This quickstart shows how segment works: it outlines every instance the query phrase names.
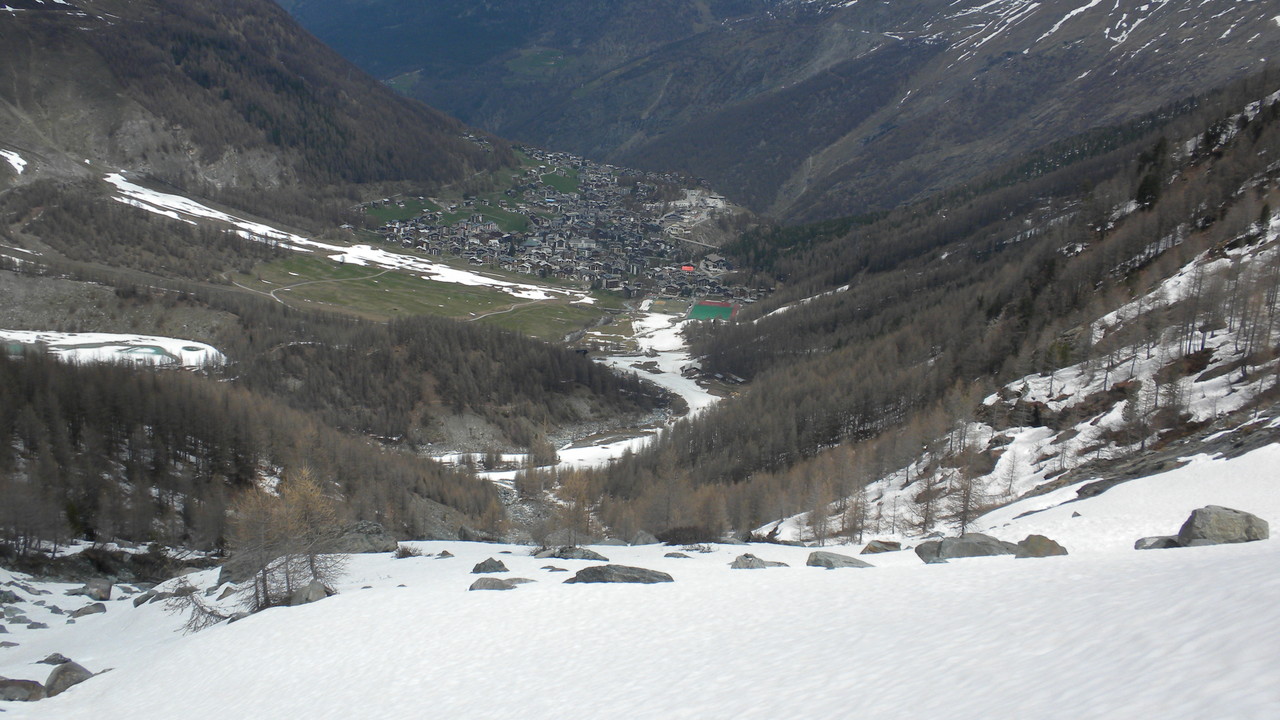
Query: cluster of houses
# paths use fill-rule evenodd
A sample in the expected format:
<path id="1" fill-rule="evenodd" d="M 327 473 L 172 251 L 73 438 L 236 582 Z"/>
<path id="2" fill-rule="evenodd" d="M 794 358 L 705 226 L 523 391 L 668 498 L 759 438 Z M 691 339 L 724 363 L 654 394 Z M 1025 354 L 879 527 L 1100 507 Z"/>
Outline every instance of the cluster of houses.
<path id="1" fill-rule="evenodd" d="M 755 301 L 758 290 L 725 285 L 721 280 L 732 267 L 726 259 L 684 239 L 690 225 L 726 208 L 725 200 L 703 189 L 679 189 L 675 177 L 631 171 L 591 162 L 568 154 L 523 148 L 536 164 L 523 172 L 505 193 L 495 198 L 466 197 L 436 212 L 426 212 L 412 219 L 389 222 L 377 230 L 386 241 L 430 255 L 465 258 L 469 263 L 542 277 L 578 282 L 632 296 L 648 294 Z M 516 218 L 524 230 L 500 227 L 493 217 Z M 375 204 L 405 205 L 404 199 L 387 199 Z"/>

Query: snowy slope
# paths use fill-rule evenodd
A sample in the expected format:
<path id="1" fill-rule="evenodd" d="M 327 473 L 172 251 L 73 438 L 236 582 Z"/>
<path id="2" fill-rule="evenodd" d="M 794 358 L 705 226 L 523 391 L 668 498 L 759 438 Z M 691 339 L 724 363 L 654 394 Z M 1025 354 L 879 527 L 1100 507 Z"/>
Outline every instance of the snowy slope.
<path id="1" fill-rule="evenodd" d="M 35 662 L 58 651 L 95 671 L 114 669 L 47 701 L 4 704 L 9 718 L 165 718 L 176 712 L 262 718 L 929 718 L 1271 718 L 1280 712 L 1280 576 L 1271 571 L 1280 561 L 1278 541 L 1156 551 L 1129 549 L 1141 534 L 1175 532 L 1186 509 L 1206 501 L 1230 503 L 1280 523 L 1274 472 L 1280 449 L 1271 447 L 1228 461 L 1202 461 L 1075 505 L 1083 517 L 1070 520 L 1071 506 L 1017 520 L 991 515 L 1006 536 L 1051 529 L 1073 554 L 1047 559 L 972 558 L 925 566 L 910 551 L 867 556 L 876 568 L 830 571 L 803 566 L 809 548 L 767 545 L 718 546 L 684 559 L 662 557 L 671 547 L 596 547 L 615 562 L 667 571 L 676 581 L 658 585 L 565 585 L 560 581 L 587 561 L 534 559 L 527 547 L 443 542 L 413 543 L 428 554 L 447 549 L 457 557 L 394 559 L 389 554 L 354 556 L 338 595 L 305 607 L 276 609 L 187 636 L 174 632 L 182 620 L 157 606 L 110 600 L 108 613 L 33 631 L 15 625 L 5 638 L 20 644 L 0 651 L 0 676 L 43 680 L 50 669 Z M 475 562 L 498 557 L 518 576 L 537 581 L 506 592 L 467 592 Z M 745 551 L 791 566 L 764 570 L 729 570 L 728 562 Z M 66 586 L 40 584 L 55 593 L 40 599 L 72 609 L 87 601 L 63 597 Z M 190 576 L 198 583 L 213 583 L 216 570 Z M 1034 508 L 1029 502 L 1001 513 Z"/>
<path id="2" fill-rule="evenodd" d="M 196 341 L 156 336 L 104 333 L 74 333 L 6 330 L 0 329 L 0 342 L 28 345 L 42 344 L 48 352 L 61 359 L 75 363 L 114 362 L 195 368 L 222 364 L 226 361 L 222 353 L 210 345 Z"/>

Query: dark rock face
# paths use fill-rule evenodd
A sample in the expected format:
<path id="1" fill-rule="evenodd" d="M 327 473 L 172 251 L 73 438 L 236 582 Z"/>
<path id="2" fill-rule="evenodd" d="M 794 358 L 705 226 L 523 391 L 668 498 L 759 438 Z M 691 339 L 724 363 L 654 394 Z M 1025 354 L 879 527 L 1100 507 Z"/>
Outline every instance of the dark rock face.
<path id="1" fill-rule="evenodd" d="M 584 568 L 565 583 L 643 583 L 648 584 L 674 581 L 669 574 L 658 571 L 635 567 L 618 565 L 603 565 Z"/>
<path id="2" fill-rule="evenodd" d="M 864 568 L 873 567 L 870 563 L 848 556 L 836 553 L 823 551 L 815 551 L 810 554 L 805 565 L 813 567 L 821 567 L 829 569 L 846 568 Z"/>
<path id="3" fill-rule="evenodd" d="M 1023 540 L 1017 543 L 1017 550 L 1014 557 L 1021 558 L 1039 558 L 1052 556 L 1067 555 L 1067 550 L 1061 545 L 1053 540 L 1041 535 L 1032 534 Z"/>
<path id="4" fill-rule="evenodd" d="M 15 701 L 36 701 L 46 698 L 45 688 L 39 682 L 27 680 L 16 680 L 5 678 L 0 678 L 0 700 Z"/>
<path id="5" fill-rule="evenodd" d="M 1211 505 L 1193 511 L 1189 518 L 1184 522 L 1177 536 L 1178 542 L 1184 546 L 1193 546 L 1248 542 L 1267 539 L 1269 535 L 1269 526 L 1266 521 L 1250 513 L 1225 507 Z"/>
<path id="6" fill-rule="evenodd" d="M 93 673 L 77 663 L 73 662 L 67 662 L 55 667 L 50 674 L 45 684 L 46 697 L 53 697 L 73 686 L 93 677 Z"/>
<path id="7" fill-rule="evenodd" d="M 902 549 L 901 543 L 895 541 L 881 540 L 872 540 L 862 549 L 862 554 L 873 554 L 898 551 Z"/>
<path id="8" fill-rule="evenodd" d="M 769 561 L 761 559 L 749 553 L 736 557 L 730 565 L 730 569 L 761 569 L 773 567 L 789 567 L 786 563 L 774 561 Z"/>
<path id="9" fill-rule="evenodd" d="M 954 558 L 989 556 L 1012 554 L 1017 552 L 1018 546 L 1011 543 L 1007 543 L 981 533 L 967 533 L 957 538 L 948 538 L 924 542 L 915 549 L 916 554 L 926 563 L 938 563 Z"/>
<path id="10" fill-rule="evenodd" d="M 472 572 L 474 574 L 508 572 L 508 569 L 503 562 L 494 558 L 490 557 L 474 566 Z"/>
<path id="11" fill-rule="evenodd" d="M 510 580 L 491 577 L 483 577 L 476 580 L 468 589 L 469 591 L 486 590 L 510 590 L 516 588 L 516 583 Z"/>
<path id="12" fill-rule="evenodd" d="M 362 521 L 345 529 L 340 537 L 334 541 L 330 548 L 331 552 L 344 553 L 366 553 L 393 552 L 397 550 L 398 544 L 395 538 L 379 523 L 368 521 Z"/>

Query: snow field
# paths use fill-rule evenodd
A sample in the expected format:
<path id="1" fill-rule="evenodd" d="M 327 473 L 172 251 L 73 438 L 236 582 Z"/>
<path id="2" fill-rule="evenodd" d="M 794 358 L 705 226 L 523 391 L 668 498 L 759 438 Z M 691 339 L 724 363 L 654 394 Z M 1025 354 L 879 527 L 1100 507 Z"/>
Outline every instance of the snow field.
<path id="1" fill-rule="evenodd" d="M 1072 489 L 1017 503 L 982 518 L 998 537 L 1015 540 L 1035 531 L 1063 542 L 1072 555 L 1042 559 L 972 558 L 924 566 L 910 550 L 863 557 L 877 567 L 831 571 L 803 566 L 811 547 L 717 545 L 688 559 L 664 558 L 668 546 L 595 547 L 613 562 L 668 572 L 676 581 L 657 585 L 562 585 L 585 561 L 533 558 L 528 547 L 452 542 L 405 543 L 428 554 L 447 550 L 457 557 L 394 559 L 389 553 L 352 556 L 337 596 L 303 607 L 274 609 L 193 635 L 176 633 L 182 619 L 154 603 L 135 608 L 127 599 L 108 601 L 108 612 L 35 632 L 15 625 L 5 637 L 21 644 L 0 651 L 0 676 L 43 680 L 50 668 L 36 662 L 57 651 L 96 671 L 115 668 L 49 700 L 5 704 L 6 717 L 68 720 L 103 717 L 164 718 L 177 708 L 232 717 L 403 718 L 952 718 L 1129 719 L 1272 718 L 1280 713 L 1280 574 L 1278 541 L 1137 552 L 1131 542 L 1144 535 L 1174 533 L 1191 509 L 1210 503 L 1232 506 L 1280 523 L 1280 446 L 1268 446 L 1232 460 L 1195 459 L 1186 467 L 1118 486 L 1098 496 L 1016 519 L 1016 515 L 1060 502 Z M 511 591 L 467 592 L 474 564 L 491 556 L 505 562 L 511 576 L 536 580 Z M 728 564 L 742 552 L 791 564 L 785 568 L 730 570 Z M 73 610 L 89 600 L 61 597 L 68 585 L 39 584 L 55 592 L 43 599 Z M 188 576 L 200 588 L 216 582 L 216 569 Z M 826 548 L 855 555 L 859 546 Z"/>
<path id="2" fill-rule="evenodd" d="M 44 344 L 49 353 L 63 360 L 74 363 L 117 362 L 196 368 L 222 364 L 226 361 L 222 353 L 210 345 L 190 340 L 144 335 L 104 333 L 71 333 L 32 331 L 0 330 L 0 340 L 24 344 Z"/>

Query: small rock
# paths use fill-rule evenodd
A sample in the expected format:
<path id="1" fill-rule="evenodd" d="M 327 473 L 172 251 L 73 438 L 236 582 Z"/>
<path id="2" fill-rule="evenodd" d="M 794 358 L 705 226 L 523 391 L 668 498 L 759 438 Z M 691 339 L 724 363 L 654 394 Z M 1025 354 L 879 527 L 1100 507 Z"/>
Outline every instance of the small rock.
<path id="1" fill-rule="evenodd" d="M 567 572 L 567 569 L 548 565 L 550 566 L 544 566 L 541 568 L 550 572 Z"/>
<path id="2" fill-rule="evenodd" d="M 233 586 L 228 585 L 218 597 L 217 600 L 220 601 L 224 600 L 230 597 L 236 593 L 237 589 Z"/>
<path id="3" fill-rule="evenodd" d="M 61 615 L 65 615 L 65 611 L 57 606 L 51 605 L 47 608 L 51 614 L 62 616 Z"/>
<path id="4" fill-rule="evenodd" d="M 509 580 L 495 577 L 482 577 L 473 582 L 468 589 L 469 591 L 486 590 L 508 590 L 515 589 L 516 584 Z"/>
<path id="5" fill-rule="evenodd" d="M 79 618 L 90 615 L 104 613 L 107 611 L 105 604 L 100 602 L 87 605 L 71 613 L 71 618 Z"/>
<path id="6" fill-rule="evenodd" d="M 157 593 L 153 590 L 149 590 L 133 598 L 132 603 L 135 608 L 154 599 Z"/>
<path id="7" fill-rule="evenodd" d="M 861 554 L 875 554 L 889 552 L 900 551 L 902 547 L 900 542 L 887 540 L 872 540 L 862 549 Z"/>
<path id="8" fill-rule="evenodd" d="M 1181 546 L 1176 537 L 1170 536 L 1154 536 L 1142 538 L 1136 541 L 1134 547 L 1136 550 L 1176 548 Z"/>
<path id="9" fill-rule="evenodd" d="M 92 677 L 92 673 L 77 663 L 69 661 L 54 668 L 45 683 L 46 697 L 53 697 L 63 692 L 67 689 Z"/>
<path id="10" fill-rule="evenodd" d="M 664 554 L 664 557 L 671 558 L 686 559 L 690 559 L 690 556 L 682 552 L 675 551 Z"/>
<path id="11" fill-rule="evenodd" d="M 1016 558 L 1041 558 L 1045 557 L 1067 555 L 1067 550 L 1057 542 L 1042 535 L 1034 534 L 1017 543 L 1018 550 L 1014 553 Z"/>
<path id="12" fill-rule="evenodd" d="M 1070 517 L 1073 518 L 1078 518 L 1083 516 L 1078 512 L 1073 511 Z"/>
<path id="13" fill-rule="evenodd" d="M 1268 539 L 1269 535 L 1269 526 L 1266 521 L 1250 513 L 1220 506 L 1210 505 L 1193 511 L 1179 531 L 1177 538 L 1182 546 L 1193 546 L 1249 542 Z"/>
<path id="14" fill-rule="evenodd" d="M 763 560 L 749 553 L 737 557 L 730 565 L 730 569 L 761 569 L 773 567 L 788 567 L 787 563 Z"/>
<path id="15" fill-rule="evenodd" d="M 846 555 L 824 551 L 814 551 L 809 556 L 806 563 L 807 566 L 831 569 L 842 568 L 864 568 L 873 567 L 871 564 Z"/>
<path id="16" fill-rule="evenodd" d="M 59 665 L 70 662 L 72 661 L 65 656 L 59 653 L 52 653 L 42 660 L 38 661 L 40 664 Z"/>
<path id="17" fill-rule="evenodd" d="M 5 678 L 0 678 L 0 699 L 10 701 L 36 701 L 46 698 L 45 689 L 39 682 L 27 680 L 16 680 Z"/>
<path id="18" fill-rule="evenodd" d="M 668 582 L 673 582 L 673 578 L 669 574 L 643 568 L 610 564 L 608 565 L 591 566 L 583 569 L 564 583 L 642 583 L 646 584 Z"/>
<path id="19" fill-rule="evenodd" d="M 16 647 L 20 644 L 15 642 L 9 641 L 0 641 L 0 648 Z"/>
<path id="20" fill-rule="evenodd" d="M 508 572 L 508 569 L 503 562 L 491 557 L 473 566 L 472 574 Z"/>
<path id="21" fill-rule="evenodd" d="M 27 625 L 27 629 L 32 630 L 48 629 L 48 625 L 42 622 L 31 622 Z"/>
<path id="22" fill-rule="evenodd" d="M 442 550 L 436 557 L 440 559 L 451 558 L 455 556 L 447 550 Z"/>

